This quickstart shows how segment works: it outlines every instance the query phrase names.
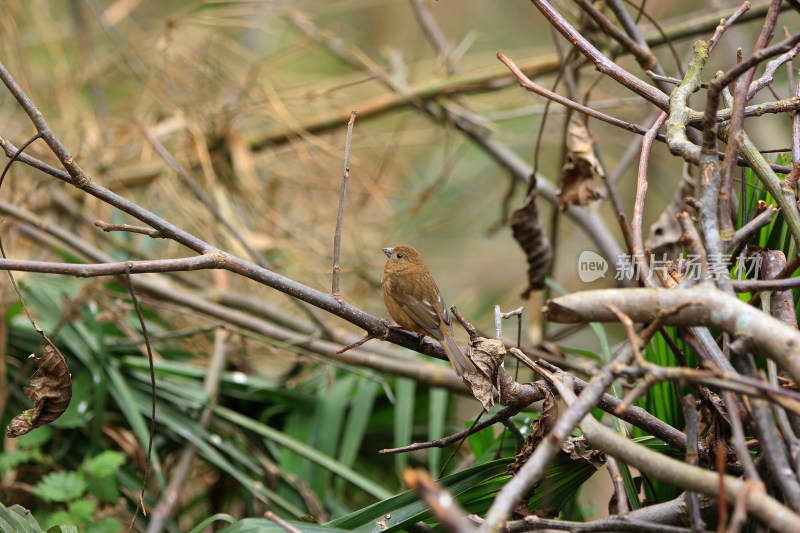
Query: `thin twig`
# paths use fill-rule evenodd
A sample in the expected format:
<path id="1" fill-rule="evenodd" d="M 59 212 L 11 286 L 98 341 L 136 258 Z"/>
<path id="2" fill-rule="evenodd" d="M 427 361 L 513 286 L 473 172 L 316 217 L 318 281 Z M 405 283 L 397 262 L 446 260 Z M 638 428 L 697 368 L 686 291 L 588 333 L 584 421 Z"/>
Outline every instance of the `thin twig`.
<path id="1" fill-rule="evenodd" d="M 645 286 L 653 286 L 657 283 L 651 276 L 644 255 L 642 226 L 645 198 L 648 186 L 648 170 L 654 138 L 667 119 L 667 114 L 662 112 L 645 135 L 642 143 L 641 154 L 637 176 L 637 184 L 633 215 L 631 221 L 631 252 L 633 259 L 638 265 L 639 283 Z"/>
<path id="2" fill-rule="evenodd" d="M 264 515 L 265 518 L 274 522 L 288 533 L 301 533 L 301 530 L 290 524 L 286 521 L 281 518 L 272 511 L 267 511 Z"/>
<path id="3" fill-rule="evenodd" d="M 180 180 L 223 226 L 227 231 L 244 249 L 255 263 L 264 268 L 272 268 L 260 253 L 253 248 L 250 244 L 222 213 L 214 200 L 204 192 L 150 130 L 140 119 L 136 123 L 146 139 L 164 161 L 177 175 Z M 168 237 L 159 233 L 159 237 L 164 238 Z"/>
<path id="4" fill-rule="evenodd" d="M 437 52 L 441 61 L 445 66 L 448 74 L 454 74 L 456 71 L 455 63 L 451 58 L 451 48 L 441 29 L 425 3 L 421 0 L 410 0 L 416 17 L 426 36 Z"/>
<path id="5" fill-rule="evenodd" d="M 356 109 L 353 109 L 347 127 L 347 132 L 344 159 L 344 167 L 340 193 L 340 197 L 336 228 L 334 238 L 332 288 L 332 294 L 335 299 L 341 303 L 342 301 L 339 285 L 340 263 L 339 265 L 343 220 L 347 186 L 348 181 L 350 174 L 349 159 L 353 128 L 354 123 L 357 113 Z"/>
<path id="6" fill-rule="evenodd" d="M 692 466 L 699 466 L 699 452 L 698 448 L 699 430 L 699 419 L 696 400 L 690 395 L 687 395 L 684 399 L 683 407 L 684 417 L 686 422 L 687 444 L 686 463 Z M 702 519 L 697 492 L 687 491 L 685 494 L 687 505 L 692 526 L 692 530 L 698 533 L 704 530 L 705 526 Z"/>
<path id="7" fill-rule="evenodd" d="M 634 356 L 629 346 L 624 346 L 581 392 L 579 398 L 565 411 L 561 413 L 546 439 L 542 440 L 528 460 L 511 480 L 506 483 L 495 498 L 487 514 L 480 531 L 497 530 L 507 518 L 515 502 L 534 485 L 541 481 L 546 471 L 545 467 L 560 449 L 562 443 L 577 426 L 588 412 L 595 407 L 605 391 L 616 378 L 615 368 L 626 363 Z"/>
<path id="8" fill-rule="evenodd" d="M 722 19 L 717 27 L 709 45 L 709 53 L 711 52 L 719 41 L 726 30 L 746 12 L 750 9 L 751 5 L 749 1 L 745 1 L 737 10 L 733 15 L 726 20 Z"/>
<path id="9" fill-rule="evenodd" d="M 426 504 L 445 530 L 451 533 L 472 533 L 474 529 L 463 508 L 447 490 L 437 484 L 425 469 L 408 469 L 403 474 L 403 480 L 406 486 L 415 491 L 422 501 Z"/>
<path id="10" fill-rule="evenodd" d="M 144 500 L 145 493 L 151 465 L 152 448 L 155 435 L 156 413 L 156 388 L 153 356 L 147 329 L 131 279 L 131 267 L 129 266 L 125 271 L 125 277 L 133 305 L 140 324 L 148 358 L 150 378 L 151 382 L 151 397 L 152 401 L 151 410 L 151 418 L 149 438 L 147 453 L 145 459 L 146 463 L 143 475 L 141 492 L 137 506 L 130 523 L 128 532 L 132 531 L 140 508 L 144 516 L 147 516 Z"/>
<path id="11" fill-rule="evenodd" d="M 105 232 L 111 232 L 120 231 L 132 233 L 137 233 L 146 235 L 152 238 L 166 238 L 160 231 L 150 228 L 128 225 L 130 224 L 110 224 L 102 220 L 97 219 L 94 224 Z"/>
<path id="12" fill-rule="evenodd" d="M 630 508 L 624 482 L 618 462 L 611 456 L 606 456 L 606 468 L 611 479 L 614 490 L 617 512 L 614 514 L 625 515 L 630 511 Z"/>

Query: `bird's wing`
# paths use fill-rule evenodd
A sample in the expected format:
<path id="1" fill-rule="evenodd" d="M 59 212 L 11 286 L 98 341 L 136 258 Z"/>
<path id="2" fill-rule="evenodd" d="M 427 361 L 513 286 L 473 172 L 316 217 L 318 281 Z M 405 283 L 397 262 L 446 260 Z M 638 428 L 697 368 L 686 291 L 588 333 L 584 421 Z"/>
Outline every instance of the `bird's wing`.
<path id="1" fill-rule="evenodd" d="M 407 294 L 401 294 L 396 296 L 396 300 L 409 317 L 432 337 L 441 341 L 444 337 L 440 329 L 440 310 L 451 336 L 453 333 L 450 318 L 441 295 L 437 293 L 437 302 L 432 303 L 427 299 L 420 299 L 413 295 Z"/>

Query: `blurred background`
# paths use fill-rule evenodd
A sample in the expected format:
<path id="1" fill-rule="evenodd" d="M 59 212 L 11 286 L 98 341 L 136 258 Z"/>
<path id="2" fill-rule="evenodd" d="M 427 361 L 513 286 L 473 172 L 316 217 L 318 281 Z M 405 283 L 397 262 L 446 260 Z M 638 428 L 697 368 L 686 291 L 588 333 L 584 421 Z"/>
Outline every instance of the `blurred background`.
<path id="1" fill-rule="evenodd" d="M 416 97 L 438 91 L 469 115 L 476 125 L 531 165 L 546 101 L 519 88 L 494 56 L 499 50 L 519 63 L 555 58 L 554 32 L 534 7 L 526 2 L 437 1 L 424 3 L 445 38 L 450 54 L 445 61 L 426 37 L 411 2 L 367 1 L 307 2 L 161 2 L 121 1 L 9 2 L 1 43 L 3 62 L 40 107 L 57 134 L 93 179 L 221 248 L 246 256 L 246 252 L 195 198 L 144 137 L 145 128 L 165 146 L 234 227 L 284 275 L 324 291 L 329 287 L 347 115 L 354 108 L 362 112 L 354 127 L 350 183 L 344 223 L 342 262 L 345 299 L 373 314 L 385 314 L 376 287 L 383 264 L 382 247 L 405 243 L 420 248 L 447 300 L 483 327 L 491 327 L 491 306 L 518 307 L 525 284 L 525 258 L 512 238 L 505 217 L 524 199 L 525 187 L 517 183 L 510 192 L 510 176 L 446 119 L 426 116 L 375 77 L 384 76 Z M 580 79 L 581 87 L 596 84 L 589 104 L 619 118 L 642 124 L 653 110 L 610 80 L 588 71 Z M 565 217 L 557 230 L 554 279 L 570 290 L 581 287 L 574 267 L 579 251 L 591 246 Z M 20 165 L 5 190 L 43 208 L 55 189 L 82 204 L 92 200 Z M 682 167 L 657 145 L 651 183 L 645 226 L 654 221 L 673 191 Z M 553 104 L 544 128 L 538 170 L 555 184 L 563 161 L 564 109 Z M 593 120 L 591 127 L 611 169 L 636 136 Z M 31 125 L 9 94 L 0 95 L 4 136 L 13 141 L 31 135 Z M 724 65 L 738 46 L 751 50 L 760 20 L 734 27 L 713 59 Z M 646 13 L 666 27 L 685 24 L 693 4 L 686 1 L 648 4 Z M 751 135 L 760 147 L 779 148 L 788 142 L 786 127 L 770 128 L 766 118 Z M 133 235 L 131 246 L 139 252 L 164 257 L 182 252 L 175 246 Z M 630 207 L 636 167 L 631 165 L 619 186 L 624 204 Z M 277 304 L 286 298 L 244 280 L 230 280 Z M 105 206 L 85 205 L 84 216 L 112 220 L 119 216 Z M 72 217 L 65 219 L 87 238 L 109 238 Z M 614 215 L 606 202 L 595 206 L 619 239 Z M 667 46 L 654 47 L 665 66 L 680 76 Z M 675 39 L 677 55 L 685 62 L 691 40 Z M 53 162 L 45 147 L 37 142 L 31 153 Z M 630 58 L 620 58 L 620 65 L 645 78 Z M 570 2 L 556 4 L 566 15 L 578 13 Z M 555 80 L 553 74 L 536 78 L 546 88 Z M 545 225 L 552 207 L 541 201 Z"/>
<path id="2" fill-rule="evenodd" d="M 0 36 L 0 59 L 48 120 L 50 127 L 93 180 L 221 249 L 249 259 L 238 235 L 258 251 L 276 272 L 321 291 L 330 291 L 333 237 L 342 175 L 346 125 L 351 109 L 359 110 L 353 134 L 341 256 L 343 298 L 372 315 L 386 317 L 379 284 L 384 261 L 383 247 L 409 243 L 421 251 L 446 300 L 484 331 L 493 330 L 493 305 L 509 310 L 525 304 L 523 344 L 539 341 L 544 331 L 539 312 L 543 294 L 536 291 L 528 302 L 519 297 L 527 285 L 525 255 L 510 234 L 507 217 L 525 198 L 526 189 L 461 130 L 448 109 L 530 165 L 542 129 L 538 173 L 555 185 L 564 161 L 565 109 L 552 105 L 544 123 L 546 100 L 522 90 L 495 56 L 500 51 L 535 74 L 536 82 L 552 88 L 559 54 L 570 50 L 531 3 L 446 0 L 421 2 L 440 30 L 446 56 L 439 52 L 419 21 L 420 11 L 413 3 L 384 0 L 280 1 L 4 0 Z M 0 196 L 121 260 L 188 256 L 189 252 L 173 242 L 127 233 L 103 233 L 93 221 L 136 224 L 130 217 L 39 171 L 18 163 L 11 168 Z M 227 369 L 268 379 L 276 389 L 308 394 L 302 387 L 313 386 L 321 401 L 340 372 L 296 349 L 234 333 L 229 338 Z M 67 299 L 78 299 L 80 321 L 93 313 L 100 329 L 131 309 L 114 301 L 119 294 L 95 281 L 19 274 L 43 323 L 58 324 Z M 708 37 L 719 19 L 739 7 L 729 2 L 649 2 L 645 12 L 671 37 L 674 53 L 664 44 L 652 45 L 669 76 L 681 77 L 674 55 L 685 65 L 694 38 Z M 597 250 L 584 231 L 546 202 L 540 200 L 541 219 L 554 244 L 553 281 L 571 291 L 613 285 L 613 275 L 588 285 L 577 279 L 577 258 L 582 250 Z M 221 293 L 245 294 L 279 311 L 288 322 L 307 317 L 287 296 L 226 271 L 201 271 L 172 275 L 169 285 L 213 300 Z M 586 67 L 577 81 L 582 93 L 592 86 L 588 106 L 649 128 L 653 107 Z M 672 196 L 682 174 L 682 164 L 657 143 L 653 153 L 645 227 L 655 221 Z M 10 217 L 0 228 L 9 257 L 47 260 L 72 258 L 74 252 L 33 238 Z M 457 430 L 478 411 L 473 404 L 453 419 L 453 404 L 416 393 L 405 434 L 395 435 L 395 442 L 423 439 L 429 405 L 443 405 L 443 427 Z M 202 369 L 215 341 L 206 333 L 156 348 L 157 357 Z M 737 25 L 722 39 L 706 75 L 735 62 L 737 46 L 752 51 L 761 18 Z M 5 90 L 0 91 L 0 135 L 19 146 L 36 131 L 13 97 Z M 612 171 L 637 136 L 591 120 L 590 129 Z M 789 146 L 789 120 L 782 116 L 762 118 L 748 133 L 761 150 Z M 156 330 L 173 331 L 208 324 L 194 312 L 148 301 Z M 596 210 L 621 247 L 623 243 L 613 209 L 605 199 L 582 209 Z M 122 356 L 108 352 L 95 368 L 83 358 L 72 374 L 104 383 L 103 362 Z M 617 182 L 623 205 L 631 210 L 637 165 L 634 161 Z M 369 426 L 364 447 L 373 462 L 382 429 L 392 427 L 391 417 Z M 252 417 L 285 428 L 291 425 L 286 405 Z M 185 437 L 172 434 L 155 443 L 163 458 L 183 446 Z M 28 368 L 19 363 L 2 376 L 18 379 L 4 396 L 12 403 Z M 325 516 L 341 516 L 354 501 L 322 498 Z M 335 317 L 317 313 L 327 328 L 359 335 L 359 329 Z M 208 196 L 235 232 L 231 233 L 192 191 L 194 186 Z M 572 346 L 597 351 L 595 336 L 585 330 L 569 341 Z M 94 413 L 94 427 L 126 427 L 124 410 L 99 421 Z M 162 144 L 185 171 L 189 181 L 166 164 L 152 140 Z M 38 140 L 26 152 L 58 167 L 55 157 Z M 574 21 L 579 11 L 571 2 L 556 2 L 559 12 Z M 135 336 L 136 322 L 128 315 L 129 327 L 112 328 L 121 338 Z M 8 287 L 3 308 L 22 326 Z M 638 76 L 648 79 L 629 56 L 617 61 Z M 657 27 L 644 16 L 640 25 L 645 36 L 657 35 Z M 94 409 L 113 409 L 96 396 L 86 397 Z M 303 498 L 283 487 L 277 491 L 297 505 Z M 358 469 L 393 468 L 392 458 Z M 125 356 L 142 358 L 141 346 L 134 343 Z M 36 347 L 19 342 L 20 361 Z M 779 70 L 775 85 L 786 87 L 786 71 Z M 614 54 L 611 43 L 598 42 L 604 53 Z M 359 388 L 352 383 L 341 396 L 348 398 Z M 132 362 L 123 371 L 144 372 Z M 137 490 L 131 476 L 125 494 Z M 509 322 L 506 338 L 517 336 Z M 99 451 L 104 438 L 93 434 Z M 132 386 L 147 390 L 144 379 Z M 17 411 L 4 411 L 4 422 Z"/>

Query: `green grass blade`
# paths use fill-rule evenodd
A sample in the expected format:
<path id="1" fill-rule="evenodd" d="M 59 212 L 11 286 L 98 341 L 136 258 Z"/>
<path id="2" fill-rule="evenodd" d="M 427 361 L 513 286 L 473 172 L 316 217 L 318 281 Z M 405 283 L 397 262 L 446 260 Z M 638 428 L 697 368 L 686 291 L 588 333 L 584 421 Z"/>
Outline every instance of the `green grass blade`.
<path id="1" fill-rule="evenodd" d="M 393 531 L 403 528 L 420 520 L 428 511 L 427 505 L 419 500 L 415 492 L 406 491 L 397 495 L 379 502 L 350 514 L 327 523 L 326 526 L 361 532 L 370 532 Z M 482 464 L 442 478 L 438 482 L 452 493 L 457 495 L 474 487 L 487 480 L 506 473 L 510 459 L 502 459 L 488 463 Z M 391 518 L 385 522 L 388 529 L 382 529 L 379 523 L 386 514 L 391 514 Z"/>
<path id="2" fill-rule="evenodd" d="M 444 435 L 444 431 L 448 399 L 449 394 L 445 389 L 433 388 L 429 392 L 428 440 L 432 441 L 440 438 Z M 428 468 L 432 477 L 437 478 L 441 467 L 441 460 L 443 449 L 438 447 L 433 447 L 428 450 Z"/>
<path id="3" fill-rule="evenodd" d="M 320 454 L 318 450 L 302 442 L 296 440 L 275 429 L 232 410 L 215 404 L 212 408 L 215 414 L 228 421 L 247 429 L 290 449 L 295 453 L 327 469 L 333 473 L 347 480 L 377 499 L 384 499 L 390 497 L 391 493 L 381 485 L 365 477 L 332 458 L 332 457 Z"/>
<path id="4" fill-rule="evenodd" d="M 409 379 L 398 378 L 396 381 L 396 395 L 397 401 L 395 405 L 394 428 L 393 437 L 394 447 L 400 447 L 405 446 L 411 442 L 412 432 L 414 420 L 414 411 L 416 383 Z M 398 476 L 402 476 L 402 471 L 407 467 L 408 461 L 408 454 L 395 454 L 395 465 Z"/>

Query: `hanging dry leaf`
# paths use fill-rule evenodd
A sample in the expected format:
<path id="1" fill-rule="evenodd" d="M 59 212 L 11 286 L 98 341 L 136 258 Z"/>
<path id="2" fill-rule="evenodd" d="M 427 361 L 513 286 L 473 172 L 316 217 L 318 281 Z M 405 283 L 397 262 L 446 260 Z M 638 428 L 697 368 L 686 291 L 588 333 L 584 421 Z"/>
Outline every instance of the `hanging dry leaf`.
<path id="1" fill-rule="evenodd" d="M 474 397 L 480 401 L 486 411 L 494 405 L 493 387 L 497 379 L 497 370 L 504 360 L 506 352 L 504 344 L 501 340 L 481 337 L 475 337 L 471 343 L 469 357 L 480 371 L 466 374 L 462 378 L 468 385 Z"/>
<path id="2" fill-rule="evenodd" d="M 549 270 L 552 257 L 552 248 L 548 238 L 540 222 L 537 204 L 536 178 L 533 174 L 527 198 L 522 206 L 513 213 L 510 220 L 513 236 L 525 253 L 529 268 L 527 273 L 528 285 L 521 298 L 527 299 L 531 291 L 543 288 L 545 279 Z"/>
<path id="3" fill-rule="evenodd" d="M 515 474 L 519 471 L 544 437 L 549 433 L 556 422 L 558 417 L 558 407 L 553 393 L 549 388 L 543 387 L 545 391 L 545 397 L 542 408 L 542 412 L 538 418 L 531 423 L 531 432 L 527 439 L 525 444 L 520 452 L 515 458 L 515 462 L 509 466 L 509 472 Z"/>
<path id="4" fill-rule="evenodd" d="M 593 151 L 594 143 L 586 124 L 586 116 L 574 114 L 568 125 L 566 139 L 567 161 L 561 171 L 561 187 L 558 193 L 559 201 L 559 209 L 562 211 L 573 205 L 584 206 L 597 199 L 601 198 L 602 193 L 594 178 L 603 176 L 602 169 Z"/>
<path id="5" fill-rule="evenodd" d="M 7 437 L 13 438 L 23 435 L 36 428 L 54 421 L 67 409 L 72 396 L 71 379 L 65 358 L 55 346 L 47 344 L 42 355 L 38 357 L 32 355 L 39 368 L 29 380 L 33 388 L 25 387 L 24 392 L 34 404 L 34 409 L 25 410 L 11 421 L 7 429 Z"/>

